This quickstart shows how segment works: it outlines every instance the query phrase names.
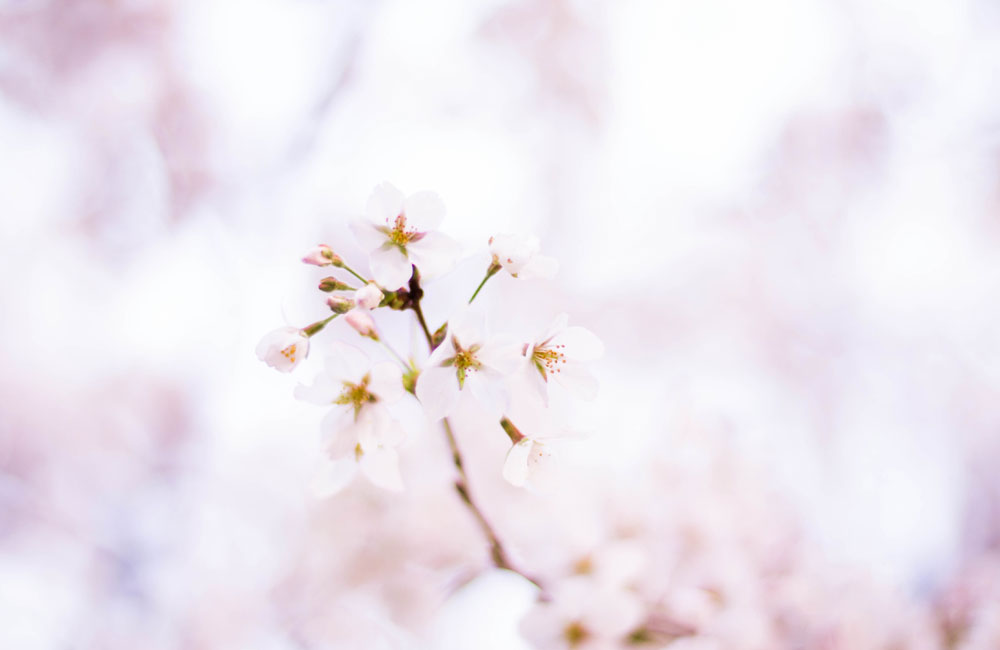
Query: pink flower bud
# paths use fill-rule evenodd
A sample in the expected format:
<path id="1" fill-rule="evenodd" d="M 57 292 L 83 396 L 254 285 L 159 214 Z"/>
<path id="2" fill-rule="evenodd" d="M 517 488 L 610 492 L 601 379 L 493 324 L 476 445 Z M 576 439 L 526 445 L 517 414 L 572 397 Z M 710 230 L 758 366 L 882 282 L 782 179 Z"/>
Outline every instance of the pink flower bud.
<path id="1" fill-rule="evenodd" d="M 354 297 L 358 305 L 366 309 L 371 310 L 377 308 L 385 296 L 375 283 L 370 283 L 355 292 Z"/>
<path id="2" fill-rule="evenodd" d="M 357 331 L 360 335 L 369 337 L 377 340 L 377 336 L 373 319 L 368 311 L 361 309 L 354 309 L 347 313 L 346 320 L 351 327 Z"/>
<path id="3" fill-rule="evenodd" d="M 327 304 L 331 311 L 337 314 L 343 314 L 354 308 L 355 304 L 353 300 L 340 296 L 332 296 L 327 300 Z"/>
<path id="4" fill-rule="evenodd" d="M 331 266 L 329 265 L 339 266 L 342 262 L 341 258 L 333 252 L 331 248 L 325 244 L 321 244 L 310 250 L 302 259 L 303 263 L 319 266 Z"/>

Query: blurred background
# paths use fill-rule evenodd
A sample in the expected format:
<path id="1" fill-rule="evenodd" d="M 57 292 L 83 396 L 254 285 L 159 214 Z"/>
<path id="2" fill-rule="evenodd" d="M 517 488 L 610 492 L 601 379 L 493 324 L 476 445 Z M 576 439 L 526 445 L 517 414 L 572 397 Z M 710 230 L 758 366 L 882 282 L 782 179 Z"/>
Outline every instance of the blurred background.
<path id="1" fill-rule="evenodd" d="M 301 254 L 324 241 L 360 268 L 366 264 L 346 230 L 376 184 L 387 179 L 407 191 L 435 189 L 449 208 L 444 230 L 464 243 L 465 260 L 428 295 L 429 319 L 439 323 L 476 286 L 487 263 L 486 240 L 497 232 L 534 233 L 562 268 L 553 282 L 492 281 L 484 297 L 496 328 L 534 333 L 561 310 L 605 340 L 600 398 L 585 411 L 593 436 L 565 455 L 565 484 L 553 495 L 514 490 L 502 482 L 503 435 L 477 448 L 466 430 L 475 489 L 519 559 L 538 568 L 570 546 L 641 529 L 645 552 L 665 563 L 685 526 L 730 533 L 698 567 L 756 575 L 763 561 L 745 537 L 780 532 L 797 550 L 795 601 L 819 621 L 787 646 L 774 641 L 775 609 L 749 597 L 755 618 L 726 619 L 744 646 L 717 630 L 713 647 L 1000 647 L 1000 365 L 1000 6 L 989 0 L 528 1 L 168 0 L 1 0 L 0 22 L 0 648 L 518 648 L 517 620 L 534 598 L 530 588 L 494 574 L 455 592 L 487 562 L 478 531 L 449 489 L 451 467 L 438 434 L 418 435 L 404 457 L 404 498 L 359 486 L 323 503 L 308 494 L 320 413 L 290 394 L 313 370 L 280 376 L 254 358 L 254 345 L 272 327 L 316 321 L 326 309 Z M 922 637 L 892 645 L 885 629 L 898 625 Z M 667 590 L 677 573 L 651 571 L 651 580 Z M 875 621 L 840 613 L 849 599 Z M 866 596 L 844 599 L 846 575 Z M 389 323 L 401 348 L 413 330 Z"/>

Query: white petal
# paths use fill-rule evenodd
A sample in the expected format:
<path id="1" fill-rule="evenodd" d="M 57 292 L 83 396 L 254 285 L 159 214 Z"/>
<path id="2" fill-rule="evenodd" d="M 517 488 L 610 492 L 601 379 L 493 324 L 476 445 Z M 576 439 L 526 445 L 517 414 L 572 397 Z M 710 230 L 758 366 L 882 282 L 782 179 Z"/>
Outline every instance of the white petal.
<path id="1" fill-rule="evenodd" d="M 323 406 L 330 405 L 340 395 L 344 388 L 343 384 L 335 381 L 327 373 L 322 373 L 316 377 L 312 385 L 299 384 L 294 390 L 294 395 L 296 399 Z"/>
<path id="2" fill-rule="evenodd" d="M 348 382 L 358 384 L 371 367 L 371 360 L 363 351 L 356 347 L 336 340 L 330 347 L 330 353 L 326 358 L 324 364 L 325 373 L 336 382 Z"/>
<path id="3" fill-rule="evenodd" d="M 421 232 L 427 232 L 435 230 L 439 227 L 445 216 L 445 207 L 443 201 L 436 193 L 428 191 L 421 191 L 413 194 L 406 199 L 403 205 L 403 210 L 407 222 L 407 226 Z"/>
<path id="4" fill-rule="evenodd" d="M 530 438 L 524 438 L 516 444 L 514 444 L 508 452 L 504 463 L 502 472 L 503 478 L 513 485 L 519 487 L 524 486 L 527 481 L 529 472 L 528 467 L 528 460 L 533 442 Z"/>
<path id="5" fill-rule="evenodd" d="M 412 274 L 411 263 L 399 248 L 390 244 L 386 244 L 372 251 L 369 258 L 371 268 L 375 281 L 381 286 L 390 291 L 394 291 L 407 284 Z"/>
<path id="6" fill-rule="evenodd" d="M 261 339 L 257 346 L 255 351 L 258 358 L 269 366 L 283 372 L 290 372 L 308 356 L 310 341 L 299 329 L 292 327 L 283 327 L 270 332 Z"/>
<path id="7" fill-rule="evenodd" d="M 503 384 L 501 376 L 487 369 L 476 371 L 469 371 L 466 377 L 465 386 L 479 403 L 485 417 L 492 419 L 499 419 L 509 403 L 509 397 Z"/>
<path id="8" fill-rule="evenodd" d="M 377 249 L 388 242 L 387 236 L 376 228 L 372 223 L 364 219 L 357 219 L 349 222 L 349 227 L 356 241 L 361 249 L 367 252 Z"/>
<path id="9" fill-rule="evenodd" d="M 372 483 L 379 487 L 392 491 L 403 491 L 403 484 L 399 469 L 399 457 L 395 449 L 380 447 L 363 453 L 358 463 L 361 471 Z"/>
<path id="10" fill-rule="evenodd" d="M 549 373 L 550 380 L 553 379 L 568 390 L 582 398 L 588 400 L 594 400 L 598 393 L 598 382 L 584 365 L 569 361 L 566 364 L 561 364 L 557 372 Z"/>
<path id="11" fill-rule="evenodd" d="M 455 351 L 450 334 L 450 325 L 447 331 L 447 335 L 442 343 L 435 348 L 428 359 L 427 363 L 427 367 L 436 367 L 440 366 L 447 360 L 455 357 Z"/>
<path id="12" fill-rule="evenodd" d="M 451 367 L 429 367 L 420 374 L 417 380 L 416 395 L 423 406 L 428 418 L 434 421 L 447 416 L 457 404 L 460 396 L 460 390 L 455 369 Z"/>
<path id="13" fill-rule="evenodd" d="M 377 397 L 382 404 L 390 404 L 400 399 L 405 391 L 402 384 L 402 372 L 397 364 L 390 362 L 381 362 L 371 367 L 368 390 Z"/>
<path id="14" fill-rule="evenodd" d="M 482 313 L 476 310 L 468 308 L 461 309 L 449 319 L 448 326 L 449 335 L 458 341 L 463 348 L 467 349 L 473 345 L 482 344 L 485 336 L 485 319 Z"/>
<path id="15" fill-rule="evenodd" d="M 519 622 L 519 632 L 533 647 L 546 649 L 565 648 L 566 644 L 564 637 L 565 626 L 571 622 L 561 617 L 561 612 L 554 603 L 549 602 L 537 603 Z"/>
<path id="16" fill-rule="evenodd" d="M 542 255 L 535 255 L 525 264 L 518 273 L 518 278 L 523 279 L 550 279 L 556 276 L 559 266 L 558 261 L 554 258 Z"/>
<path id="17" fill-rule="evenodd" d="M 365 452 L 371 451 L 379 447 L 395 447 L 400 445 L 405 437 L 405 432 L 397 420 L 392 417 L 387 408 L 376 404 L 364 407 L 363 412 L 368 420 L 368 425 L 361 432 L 360 445 Z"/>
<path id="18" fill-rule="evenodd" d="M 361 436 L 365 435 L 364 429 L 370 426 L 370 422 L 366 420 L 356 421 L 351 407 L 336 407 L 327 414 L 321 423 L 321 431 L 323 435 L 327 454 L 331 459 L 338 459 L 348 457 L 353 454 Z"/>
<path id="19" fill-rule="evenodd" d="M 404 195 L 399 189 L 387 182 L 383 182 L 374 189 L 367 202 L 366 211 L 369 222 L 381 226 L 391 226 L 396 217 L 403 211 Z"/>
<path id="20" fill-rule="evenodd" d="M 461 253 L 461 247 L 455 240 L 439 232 L 430 232 L 420 239 L 407 245 L 407 251 L 411 261 L 420 271 L 422 277 L 431 278 L 443 275 L 451 271 Z"/>
<path id="21" fill-rule="evenodd" d="M 544 344 L 550 341 L 557 335 L 567 328 L 569 316 L 565 313 L 561 313 L 555 317 L 546 329 L 544 334 L 537 341 L 538 344 Z"/>
<path id="22" fill-rule="evenodd" d="M 604 345 L 600 339 L 590 331 L 583 327 L 575 326 L 567 328 L 554 336 L 550 342 L 549 347 L 556 345 L 564 345 L 565 349 L 561 351 L 569 358 L 578 361 L 590 361 L 600 358 L 604 353 Z"/>
<path id="23" fill-rule="evenodd" d="M 326 459 L 314 475 L 310 483 L 310 490 L 316 498 L 324 498 L 334 495 L 348 485 L 357 473 L 358 467 L 353 458 L 345 458 L 337 460 Z"/>
<path id="24" fill-rule="evenodd" d="M 525 358 L 521 353 L 524 344 L 505 344 L 499 345 L 491 343 L 482 347 L 475 356 L 478 361 L 502 375 L 509 375 L 521 368 L 525 362 Z"/>
<path id="25" fill-rule="evenodd" d="M 585 617 L 588 626 L 601 636 L 608 639 L 619 638 L 635 630 L 642 621 L 643 613 L 643 606 L 636 596 L 629 592 L 619 589 L 594 589 L 590 599 L 587 604 Z"/>

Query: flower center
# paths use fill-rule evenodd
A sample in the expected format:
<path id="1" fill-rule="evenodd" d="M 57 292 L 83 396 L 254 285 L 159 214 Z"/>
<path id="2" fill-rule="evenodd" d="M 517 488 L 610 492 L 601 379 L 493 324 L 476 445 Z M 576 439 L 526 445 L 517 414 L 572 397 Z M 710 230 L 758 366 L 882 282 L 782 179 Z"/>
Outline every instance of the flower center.
<path id="1" fill-rule="evenodd" d="M 482 369 L 482 363 L 476 358 L 476 354 L 481 347 L 475 344 L 468 349 L 462 349 L 456 340 L 452 338 L 452 343 L 456 352 L 455 356 L 445 361 L 444 365 L 449 366 L 455 366 L 460 388 L 464 387 L 464 382 L 468 373 Z"/>
<path id="2" fill-rule="evenodd" d="M 417 238 L 418 234 L 416 230 L 412 228 L 407 228 L 406 216 L 402 213 L 396 216 L 393 224 L 388 224 L 387 234 L 390 242 L 397 246 L 403 247 L 411 241 Z"/>
<path id="3" fill-rule="evenodd" d="M 575 621 L 567 625 L 563 632 L 563 636 L 564 638 L 571 648 L 576 646 L 584 641 L 589 635 L 588 631 L 584 627 L 579 621 Z"/>
<path id="4" fill-rule="evenodd" d="M 370 375 L 366 374 L 359 385 L 348 382 L 343 382 L 344 388 L 340 395 L 334 400 L 333 404 L 344 405 L 348 405 L 353 408 L 356 418 L 362 408 L 366 404 L 377 402 L 377 397 L 368 391 L 368 387 L 370 380 Z"/>
<path id="5" fill-rule="evenodd" d="M 566 364 L 565 354 L 561 351 L 566 345 L 557 345 L 551 348 L 541 345 L 537 345 L 533 348 L 532 359 L 536 367 L 543 377 L 547 377 L 548 373 L 557 373 L 561 371 L 560 364 Z"/>
<path id="6" fill-rule="evenodd" d="M 298 344 L 294 343 L 282 349 L 280 352 L 290 363 L 295 363 L 296 359 L 297 349 L 297 345 Z"/>

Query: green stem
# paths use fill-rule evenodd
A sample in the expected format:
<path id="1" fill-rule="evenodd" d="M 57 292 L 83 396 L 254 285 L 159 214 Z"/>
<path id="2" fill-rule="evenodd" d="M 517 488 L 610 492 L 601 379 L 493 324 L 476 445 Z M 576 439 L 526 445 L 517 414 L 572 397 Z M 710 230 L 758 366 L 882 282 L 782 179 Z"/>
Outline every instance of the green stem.
<path id="1" fill-rule="evenodd" d="M 345 263 L 342 263 L 341 267 L 353 275 L 364 284 L 368 284 L 369 280 L 366 279 Z"/>
<path id="2" fill-rule="evenodd" d="M 434 348 L 433 337 L 428 327 L 420 305 L 419 300 L 413 302 L 412 308 L 416 315 L 431 352 L 433 352 Z"/>
<path id="3" fill-rule="evenodd" d="M 327 318 L 309 325 L 302 329 L 302 331 L 306 336 L 310 338 L 320 331 L 331 321 L 340 314 L 333 314 Z"/>
<path id="4" fill-rule="evenodd" d="M 484 277 L 467 303 L 471 304 L 476 298 L 487 281 L 503 267 L 495 263 L 490 265 Z"/>

